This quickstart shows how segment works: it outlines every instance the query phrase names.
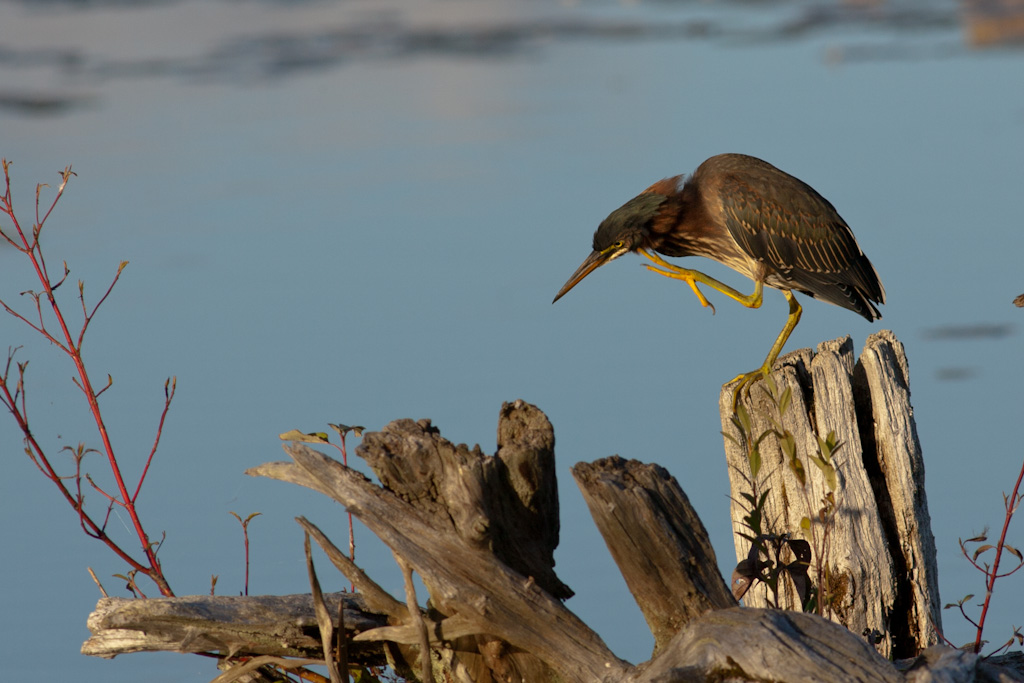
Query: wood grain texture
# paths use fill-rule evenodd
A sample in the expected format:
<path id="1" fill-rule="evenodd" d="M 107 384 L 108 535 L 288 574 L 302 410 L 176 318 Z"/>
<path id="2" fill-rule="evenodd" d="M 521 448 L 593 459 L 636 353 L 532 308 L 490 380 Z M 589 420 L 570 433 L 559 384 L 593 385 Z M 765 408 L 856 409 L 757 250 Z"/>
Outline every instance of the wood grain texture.
<path id="1" fill-rule="evenodd" d="M 322 656 L 316 618 L 311 595 L 276 596 L 195 596 L 155 599 L 102 598 L 86 623 L 92 635 L 82 646 L 82 654 L 99 657 L 112 657 L 119 654 L 147 651 L 216 652 L 226 655 L 260 654 L 299 657 Z M 386 617 L 369 613 L 360 595 L 342 593 L 324 594 L 328 607 L 336 615 L 340 601 L 344 601 L 345 621 L 348 637 L 387 624 Z M 356 648 L 355 657 L 371 657 L 362 661 L 384 662 L 378 648 L 365 646 Z"/>
<path id="2" fill-rule="evenodd" d="M 378 432 L 368 433 L 356 451 L 372 468 L 384 487 L 444 525 L 449 525 L 465 542 L 494 554 L 512 568 L 533 579 L 556 598 L 567 599 L 574 594 L 555 574 L 553 553 L 558 544 L 559 509 L 554 462 L 554 430 L 546 416 L 534 406 L 522 401 L 503 404 L 499 417 L 496 455 L 488 456 L 477 446 L 456 445 L 443 438 L 429 420 L 394 420 Z"/>
<path id="3" fill-rule="evenodd" d="M 734 606 L 736 602 L 719 573 L 715 554 L 703 525 L 677 481 L 662 467 L 614 456 L 589 463 L 578 463 L 572 470 L 593 518 L 655 638 L 655 655 L 692 619 L 711 610 Z"/>
<path id="4" fill-rule="evenodd" d="M 750 608 L 731 608 L 711 612 L 695 620 L 670 643 L 663 656 L 652 661 L 644 670 L 645 679 L 651 681 L 811 681 L 855 683 L 896 683 L 903 680 L 892 664 L 872 649 L 866 642 L 843 627 L 814 615 L 796 612 Z"/>
<path id="5" fill-rule="evenodd" d="M 935 544 L 927 502 L 924 460 L 910 401 L 909 365 L 903 346 L 889 330 L 883 330 L 867 338 L 854 378 L 860 413 L 871 418 L 862 420 L 863 426 L 873 425 L 864 441 L 873 441 L 873 463 L 877 463 L 877 498 L 900 582 L 900 603 L 894 615 L 898 620 L 893 626 L 904 632 L 906 640 L 929 645 L 936 642 L 936 629 L 941 629 L 941 612 Z"/>
<path id="6" fill-rule="evenodd" d="M 521 649 L 538 656 L 562 674 L 564 680 L 616 680 L 626 665 L 609 651 L 601 639 L 558 601 L 531 580 L 515 572 L 500 562 L 491 554 L 471 545 L 444 525 L 387 490 L 374 486 L 364 476 L 301 444 L 290 444 L 285 447 L 295 463 L 272 463 L 252 469 L 249 473 L 298 484 L 326 494 L 344 505 L 395 552 L 405 558 L 431 588 L 431 597 L 446 614 L 459 615 L 477 626 L 480 633 L 493 634 Z"/>
<path id="7" fill-rule="evenodd" d="M 793 434 L 808 480 L 804 487 L 787 463 L 778 439 L 771 435 L 759 444 L 763 461 L 761 486 L 770 490 L 766 516 L 773 532 L 806 539 L 800 520 L 811 519 L 819 539 L 825 532 L 817 514 L 828 491 L 825 480 L 806 456 L 818 452 L 818 440 L 833 431 L 843 446 L 834 454 L 837 468 L 837 515 L 829 530 L 829 542 L 814 548 L 829 570 L 828 579 L 812 576 L 812 582 L 827 583 L 834 597 L 825 615 L 857 633 L 876 631 L 883 636 L 878 649 L 885 655 L 912 656 L 937 641 L 936 631 L 928 619 L 940 625 L 934 547 L 923 489 L 923 466 L 910 406 L 905 356 L 896 350 L 891 332 L 871 336 L 859 365 L 854 367 L 852 342 L 847 338 L 821 343 L 814 354 L 807 348 L 781 357 L 771 375 L 781 390 L 790 387 L 793 401 L 780 423 Z M 729 439 L 724 440 L 732 487 L 734 536 L 738 561 L 747 557 L 751 542 L 741 537 L 744 507 L 737 502 L 750 485 L 744 475 L 750 472 L 745 450 Z M 760 382 L 743 402 L 751 416 L 755 436 L 771 429 L 779 412 Z M 724 433 L 736 435 L 731 419 L 731 388 L 725 387 L 719 400 Z M 761 583 L 743 599 L 747 606 L 766 606 L 770 596 Z M 799 609 L 799 600 L 789 582 L 783 582 L 782 606 Z M 900 474 L 886 481 L 883 471 Z M 903 490 L 916 492 L 907 500 Z"/>

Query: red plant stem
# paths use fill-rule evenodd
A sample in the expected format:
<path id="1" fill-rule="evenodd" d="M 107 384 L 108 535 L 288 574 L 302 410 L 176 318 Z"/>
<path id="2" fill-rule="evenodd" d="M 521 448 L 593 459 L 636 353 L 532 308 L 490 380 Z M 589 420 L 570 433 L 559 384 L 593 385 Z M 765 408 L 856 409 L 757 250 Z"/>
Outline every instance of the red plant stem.
<path id="1" fill-rule="evenodd" d="M 1000 537 L 996 547 L 996 551 L 992 567 L 986 578 L 986 596 L 979 621 L 973 650 L 976 654 L 980 653 L 982 646 L 982 636 L 985 621 L 994 589 L 994 584 L 998 577 L 998 569 L 1005 542 L 1006 537 L 1010 523 L 1019 502 L 1019 492 L 1024 476 L 1024 461 L 1022 467 L 1015 484 L 1012 494 L 1006 501 L 1006 515 Z"/>
<path id="2" fill-rule="evenodd" d="M 249 583 L 250 561 L 250 546 L 247 528 L 248 526 L 248 519 L 243 525 L 243 532 L 245 556 L 245 568 L 244 591 L 245 596 L 249 596 Z"/>
<path id="3" fill-rule="evenodd" d="M 71 175 L 71 166 L 67 167 L 62 174 L 62 182 L 50 207 L 43 216 L 39 217 L 39 188 L 37 187 L 36 213 L 37 221 L 32 230 L 33 238 L 31 244 L 14 214 L 6 161 L 4 161 L 6 190 L 2 200 L 4 213 L 9 216 L 21 241 L 21 245 L 14 245 L 28 257 L 44 290 L 47 299 L 58 323 L 67 346 L 63 348 L 74 364 L 80 381 L 80 388 L 85 396 L 97 427 L 107 458 L 121 497 L 121 503 L 128 513 L 150 567 L 142 567 L 107 538 L 105 532 L 85 516 L 97 533 L 116 553 L 154 581 L 163 595 L 172 597 L 173 593 L 164 576 L 154 550 L 138 516 L 134 498 L 129 495 L 99 406 L 97 397 L 81 355 L 81 339 L 76 340 L 72 335 L 56 300 L 41 252 L 39 236 L 43 225 L 62 195 L 67 182 Z M 37 454 L 46 465 L 47 473 L 54 481 L 59 482 L 59 478 L 42 454 L 42 450 L 34 440 L 23 416 L 16 414 L 16 420 Z M 75 500 L 61 483 L 59 487 L 70 503 L 82 514 L 80 502 Z M 7 398 L 11 397 L 5 381 L 4 391 Z"/>
<path id="4" fill-rule="evenodd" d="M 29 446 L 37 456 L 36 460 L 46 476 L 57 484 L 59 490 L 66 500 L 79 514 L 83 529 L 87 528 L 86 533 L 102 541 L 119 557 L 134 569 L 150 575 L 150 569 L 142 565 L 120 548 L 90 516 L 86 514 L 77 500 L 63 484 L 59 476 L 53 469 L 28 427 L 21 412 L 13 408 L 11 411 Z M 14 406 L 13 397 L 10 393 L 8 382 L 0 382 L 0 388 L 8 405 Z"/>
<path id="5" fill-rule="evenodd" d="M 142 485 L 146 478 L 150 466 L 158 448 L 167 414 L 176 391 L 176 376 L 165 383 L 165 405 L 160 417 L 153 445 L 148 457 L 142 473 L 139 478 L 138 484 L 131 500 L 133 504 L 139 495 Z"/>

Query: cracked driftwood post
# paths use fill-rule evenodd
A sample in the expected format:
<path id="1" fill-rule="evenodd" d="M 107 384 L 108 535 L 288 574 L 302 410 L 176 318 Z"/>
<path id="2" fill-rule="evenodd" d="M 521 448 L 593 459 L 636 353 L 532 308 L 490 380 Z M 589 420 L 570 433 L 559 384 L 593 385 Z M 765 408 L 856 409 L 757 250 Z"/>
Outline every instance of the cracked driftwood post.
<path id="1" fill-rule="evenodd" d="M 820 344 L 815 354 L 806 348 L 781 357 L 772 375 L 780 393 L 789 386 L 792 398 L 781 424 L 792 433 L 807 476 L 805 493 L 776 438 L 768 437 L 760 443 L 761 458 L 760 487 L 769 490 L 765 516 L 771 532 L 802 538 L 801 519 L 811 519 L 819 539 L 823 535 L 818 512 L 828 491 L 820 471 L 806 458 L 819 450 L 818 440 L 834 431 L 842 445 L 835 454 L 837 515 L 828 535 L 826 588 L 822 597 L 826 615 L 857 633 L 880 633 L 879 651 L 895 658 L 914 656 L 935 642 L 941 622 L 935 550 L 924 486 L 924 465 L 910 402 L 908 364 L 902 345 L 891 332 L 884 330 L 869 337 L 855 366 L 850 337 Z M 746 559 L 752 543 L 738 534 L 749 533 L 741 520 L 746 511 L 742 494 L 750 491 L 747 451 L 728 437 L 725 446 L 731 482 L 732 516 L 737 559 Z M 743 402 L 752 419 L 755 438 L 771 428 L 779 412 L 760 382 Z M 738 431 L 732 420 L 732 387 L 725 387 L 719 400 L 724 433 L 738 438 Z M 768 593 L 763 584 L 756 584 L 743 599 L 747 606 L 765 606 Z M 800 609 L 800 602 L 790 581 L 782 581 L 781 607 Z"/>

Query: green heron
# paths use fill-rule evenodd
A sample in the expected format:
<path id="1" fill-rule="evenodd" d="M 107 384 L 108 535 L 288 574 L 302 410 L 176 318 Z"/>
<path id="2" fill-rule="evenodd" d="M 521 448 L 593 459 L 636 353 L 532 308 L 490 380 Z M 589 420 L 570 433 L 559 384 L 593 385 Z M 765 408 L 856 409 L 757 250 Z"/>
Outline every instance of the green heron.
<path id="1" fill-rule="evenodd" d="M 829 201 L 804 182 L 755 157 L 738 154 L 724 154 L 709 158 L 684 182 L 682 175 L 661 180 L 610 214 L 599 226 L 593 237 L 593 251 L 554 297 L 555 302 L 595 269 L 629 252 L 638 252 L 654 262 L 645 266 L 656 273 L 689 283 L 703 307 L 712 306 L 697 285 L 703 284 L 751 308 L 760 308 L 764 285 L 782 290 L 789 304 L 789 317 L 760 369 L 739 375 L 729 383 L 740 380 L 733 397 L 734 408 L 741 391 L 768 374 L 803 312 L 791 290 L 852 310 L 870 321 L 882 318 L 874 303 L 885 303 L 885 291 L 874 268 L 860 248 L 851 230 Z M 715 260 L 754 280 L 754 292 L 748 296 L 701 272 L 671 265 L 657 254 L 673 257 L 701 256 Z"/>

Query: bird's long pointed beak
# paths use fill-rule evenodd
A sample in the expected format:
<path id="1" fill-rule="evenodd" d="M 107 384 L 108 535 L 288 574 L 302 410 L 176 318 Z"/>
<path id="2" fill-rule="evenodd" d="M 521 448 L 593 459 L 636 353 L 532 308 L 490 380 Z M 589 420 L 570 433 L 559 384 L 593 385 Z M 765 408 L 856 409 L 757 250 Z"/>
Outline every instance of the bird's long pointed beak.
<path id="1" fill-rule="evenodd" d="M 605 264 L 613 257 L 613 253 L 593 251 L 584 261 L 559 291 L 554 298 L 552 303 L 556 302 L 595 269 Z"/>

